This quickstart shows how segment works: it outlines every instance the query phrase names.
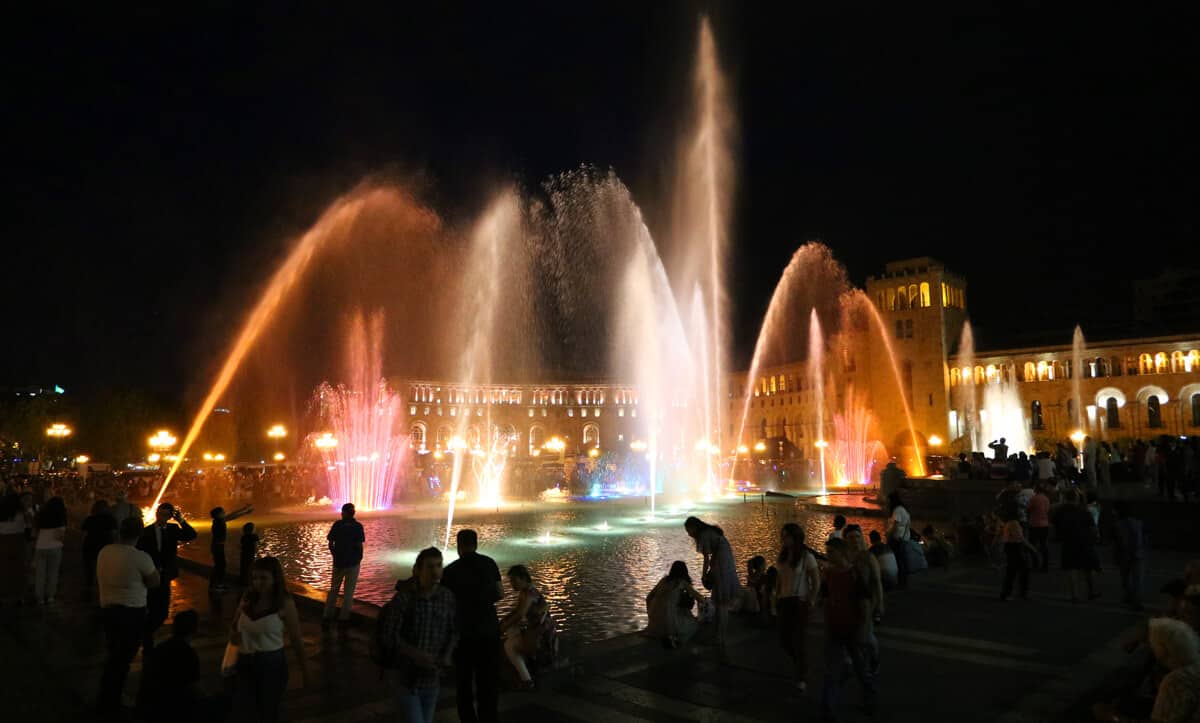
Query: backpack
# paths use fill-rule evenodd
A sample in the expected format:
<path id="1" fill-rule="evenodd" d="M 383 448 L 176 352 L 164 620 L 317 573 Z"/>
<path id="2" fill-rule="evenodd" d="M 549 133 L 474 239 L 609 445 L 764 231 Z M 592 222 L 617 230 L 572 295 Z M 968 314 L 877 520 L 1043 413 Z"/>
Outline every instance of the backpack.
<path id="1" fill-rule="evenodd" d="M 399 592 L 383 606 L 380 611 L 369 649 L 369 658 L 382 669 L 402 667 L 402 660 L 397 651 L 397 643 L 402 632 L 400 626 L 412 616 L 412 599 L 403 610 L 398 602 Z"/>

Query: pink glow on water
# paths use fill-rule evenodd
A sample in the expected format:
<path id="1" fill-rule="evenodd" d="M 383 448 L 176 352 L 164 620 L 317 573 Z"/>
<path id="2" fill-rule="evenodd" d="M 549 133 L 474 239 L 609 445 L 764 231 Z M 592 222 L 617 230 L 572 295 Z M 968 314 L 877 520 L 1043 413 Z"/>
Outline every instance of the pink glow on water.
<path id="1" fill-rule="evenodd" d="M 830 464 L 834 478 L 839 486 L 858 485 L 869 485 L 873 481 L 875 468 L 879 460 L 887 455 L 882 443 L 874 438 L 875 419 L 868 406 L 866 397 L 851 386 L 846 389 L 843 410 L 834 413 L 834 438 L 831 448 Z"/>

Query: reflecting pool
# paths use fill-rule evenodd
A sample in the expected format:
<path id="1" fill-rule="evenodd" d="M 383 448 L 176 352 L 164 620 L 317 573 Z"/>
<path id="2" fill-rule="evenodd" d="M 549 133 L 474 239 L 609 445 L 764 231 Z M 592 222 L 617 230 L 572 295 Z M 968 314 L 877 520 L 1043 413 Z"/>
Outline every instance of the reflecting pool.
<path id="1" fill-rule="evenodd" d="M 645 596 L 674 560 L 685 560 L 697 584 L 702 560 L 682 527 L 684 518 L 693 514 L 724 529 L 743 574 L 745 560 L 759 553 L 771 560 L 778 551 L 778 530 L 784 522 L 801 522 L 810 544 L 820 550 L 832 526 L 832 514 L 811 512 L 788 498 L 769 498 L 728 501 L 683 506 L 660 505 L 653 519 L 642 501 L 618 501 L 532 505 L 496 511 L 463 510 L 456 515 L 454 531 L 467 526 L 478 531 L 481 552 L 494 558 L 503 571 L 516 563 L 528 565 L 539 589 L 549 598 L 561 631 L 581 640 L 597 640 L 637 630 L 646 625 Z M 390 598 L 396 580 L 409 577 L 417 552 L 424 547 L 441 545 L 445 532 L 445 518 L 431 509 L 427 515 L 417 511 L 359 515 L 368 541 L 355 597 L 378 604 Z M 325 539 L 333 516 L 261 522 L 260 554 L 279 557 L 288 577 L 327 590 L 332 566 Z M 883 517 L 848 518 L 868 530 L 883 528 Z M 452 546 L 446 554 L 447 564 L 456 556 Z M 232 547 L 238 535 L 230 534 Z"/>

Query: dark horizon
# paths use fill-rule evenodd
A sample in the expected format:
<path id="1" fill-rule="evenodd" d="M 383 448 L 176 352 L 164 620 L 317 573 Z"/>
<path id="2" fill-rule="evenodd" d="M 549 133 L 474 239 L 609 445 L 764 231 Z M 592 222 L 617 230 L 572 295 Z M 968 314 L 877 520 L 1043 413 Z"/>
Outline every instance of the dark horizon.
<path id="1" fill-rule="evenodd" d="M 514 179 L 526 187 L 585 163 L 617 171 L 656 227 L 669 192 L 674 140 L 684 117 L 700 9 L 693 2 L 582 8 L 535 3 L 523 14 L 491 8 L 392 9 L 370 17 L 235 10 L 196 17 L 160 10 L 29 21 L 7 64 L 12 72 L 7 274 L 3 295 L 15 346 L 0 369 L 3 385 L 59 384 L 73 393 L 139 385 L 174 408 L 190 406 L 286 241 L 310 223 L 330 201 L 365 177 L 416 178 L 428 205 L 464 224 L 500 183 Z M 1114 326 L 1132 280 L 1194 264 L 1195 115 L 1189 95 L 1200 75 L 1199 53 L 1182 24 L 1142 17 L 1111 24 L 1078 18 L 970 17 L 866 23 L 827 17 L 787 16 L 716 3 L 708 7 L 737 112 L 737 180 L 729 266 L 736 366 L 743 366 L 773 286 L 796 247 L 818 237 L 830 246 L 856 286 L 894 259 L 931 255 L 968 278 L 968 305 L 981 347 L 1009 346 L 1035 336 Z"/>

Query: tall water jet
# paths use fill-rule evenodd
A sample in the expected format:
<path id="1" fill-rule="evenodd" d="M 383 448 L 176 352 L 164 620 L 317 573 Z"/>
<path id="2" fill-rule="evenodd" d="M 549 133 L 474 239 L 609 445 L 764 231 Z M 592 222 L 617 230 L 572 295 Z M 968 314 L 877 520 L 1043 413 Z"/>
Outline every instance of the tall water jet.
<path id="1" fill-rule="evenodd" d="M 760 370 L 776 360 L 783 361 L 807 357 L 810 335 L 796 338 L 787 333 L 789 320 L 816 313 L 817 317 L 836 318 L 841 312 L 840 300 L 848 285 L 844 270 L 824 244 L 812 242 L 803 245 L 793 254 L 775 287 L 759 330 L 744 387 L 740 391 L 742 401 L 734 446 L 745 444 L 746 427 L 753 398 L 753 392 Z"/>
<path id="2" fill-rule="evenodd" d="M 498 313 L 501 307 L 505 262 L 513 256 L 513 249 L 522 242 L 521 204 L 518 196 L 510 190 L 501 194 L 492 204 L 472 234 L 470 252 L 465 272 L 465 293 L 461 322 L 467 331 L 456 381 L 470 389 L 473 385 L 492 382 Z M 469 448 L 466 438 L 472 418 L 465 412 L 458 415 L 454 435 L 449 441 L 453 458 L 444 547 L 448 549 L 455 508 L 467 457 L 475 450 Z M 502 472 L 504 462 L 488 458 L 482 465 L 491 478 L 483 480 L 485 487 L 479 501 L 488 506 L 498 505 L 500 493 L 495 483 Z M 509 443 L 496 446 L 490 416 L 486 421 L 487 456 L 497 452 L 507 456 Z M 482 444 L 485 432 L 481 432 L 478 441 Z M 456 399 L 450 399 L 452 405 L 460 402 Z"/>
<path id="3" fill-rule="evenodd" d="M 810 311 L 809 326 L 808 361 L 807 369 L 810 380 L 810 389 L 813 391 L 817 423 L 817 438 L 816 443 L 819 454 L 820 474 L 822 495 L 827 493 L 826 466 L 826 449 L 828 445 L 825 435 L 825 407 L 823 362 L 824 356 L 824 343 L 819 319 L 815 307 Z"/>
<path id="4" fill-rule="evenodd" d="M 313 260 L 327 246 L 346 242 L 352 238 L 354 226 L 364 212 L 385 208 L 399 212 L 407 226 L 426 232 L 440 228 L 440 222 L 432 212 L 420 206 L 409 196 L 391 188 L 365 188 L 339 198 L 323 213 L 314 226 L 297 240 L 288 256 L 272 276 L 238 333 L 215 379 L 199 409 L 151 506 L 151 511 L 158 505 L 218 401 L 226 391 L 247 354 L 310 267 Z"/>
<path id="5" fill-rule="evenodd" d="M 386 509 L 391 506 L 396 482 L 401 473 L 406 437 L 403 430 L 403 409 L 400 395 L 388 387 L 382 368 L 383 313 L 377 312 L 368 320 L 361 314 L 354 316 L 347 342 L 347 371 L 349 383 L 336 386 L 322 383 L 316 394 L 320 417 L 331 431 L 317 438 L 316 444 L 325 464 L 328 493 L 336 508 L 349 501 L 363 511 Z"/>
<path id="6" fill-rule="evenodd" d="M 727 252 L 727 227 L 733 184 L 733 161 L 730 149 L 734 123 L 725 81 L 720 70 L 714 36 L 708 18 L 703 18 L 700 25 L 693 90 L 695 118 L 684 146 L 678 174 L 674 237 L 685 266 L 679 284 L 686 289 L 699 282 L 704 288 L 704 316 L 707 320 L 706 346 L 696 352 L 703 354 L 708 376 L 703 382 L 707 387 L 694 403 L 705 403 L 708 426 L 702 437 L 719 440 L 723 422 L 722 388 L 726 368 L 727 322 L 724 269 Z"/>
<path id="7" fill-rule="evenodd" d="M 883 343 L 892 372 L 896 390 L 902 402 L 906 420 L 913 448 L 913 455 L 914 473 L 918 476 L 924 476 L 926 472 L 922 451 L 912 415 L 911 403 L 905 390 L 902 377 L 890 336 L 890 332 L 883 320 L 877 307 L 869 300 L 861 289 L 855 289 L 849 292 L 848 299 L 855 300 L 866 307 Z"/>
<path id="8" fill-rule="evenodd" d="M 1072 351 L 1071 389 L 1075 415 L 1074 423 L 1076 429 L 1082 430 L 1087 428 L 1085 424 L 1084 409 L 1082 402 L 1081 381 L 1084 369 L 1084 361 L 1085 339 L 1081 327 L 1077 324 L 1073 332 Z"/>
<path id="9" fill-rule="evenodd" d="M 983 442 L 980 438 L 980 420 L 978 406 L 978 394 L 973 375 L 975 352 L 975 346 L 972 327 L 969 320 L 964 320 L 962 328 L 959 346 L 958 362 L 962 369 L 962 375 L 959 391 L 962 403 L 964 428 L 964 434 L 969 442 L 970 450 L 979 450 L 983 448 Z"/>

